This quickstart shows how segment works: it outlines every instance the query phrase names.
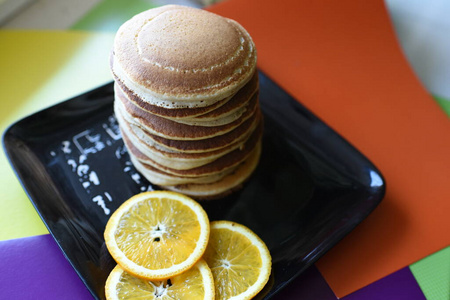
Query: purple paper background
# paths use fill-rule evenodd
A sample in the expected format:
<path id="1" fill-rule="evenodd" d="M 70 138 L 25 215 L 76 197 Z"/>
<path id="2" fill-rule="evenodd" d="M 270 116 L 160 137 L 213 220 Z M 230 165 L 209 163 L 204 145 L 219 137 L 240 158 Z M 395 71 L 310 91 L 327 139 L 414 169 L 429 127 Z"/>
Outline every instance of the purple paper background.
<path id="1" fill-rule="evenodd" d="M 347 296 L 342 298 L 342 300 L 426 300 L 426 299 L 418 284 L 410 270 L 409 267 L 405 267 L 357 291 Z"/>
<path id="2" fill-rule="evenodd" d="M 0 299 L 63 299 L 92 300 L 91 295 L 64 256 L 51 235 L 43 235 L 4 241 L 0 241 L 0 254 L 2 258 L 0 265 L 0 280 L 1 284 Z M 290 299 L 315 300 L 333 300 L 337 299 L 317 269 L 312 266 L 292 282 L 289 286 L 276 296 L 273 300 Z"/>
<path id="3" fill-rule="evenodd" d="M 62 253 L 50 234 L 4 241 L 0 241 L 0 255 L 1 259 L 0 266 L 0 299 L 61 299 L 92 300 L 91 295 Z M 341 299 L 343 300 L 426 300 L 424 295 L 409 268 L 406 267 L 381 279 Z M 308 269 L 277 295 L 272 299 L 277 300 L 292 300 L 296 299 L 307 300 L 338 300 L 316 267 L 312 266 Z"/>
<path id="4" fill-rule="evenodd" d="M 4 241 L 0 242 L 0 255 L 1 259 L 0 266 L 0 299 L 18 299 L 22 300 L 33 299 L 57 299 L 61 300 L 72 299 L 82 300 L 87 299 L 92 300 L 93 298 L 62 253 L 56 243 L 50 235 L 37 236 Z"/>

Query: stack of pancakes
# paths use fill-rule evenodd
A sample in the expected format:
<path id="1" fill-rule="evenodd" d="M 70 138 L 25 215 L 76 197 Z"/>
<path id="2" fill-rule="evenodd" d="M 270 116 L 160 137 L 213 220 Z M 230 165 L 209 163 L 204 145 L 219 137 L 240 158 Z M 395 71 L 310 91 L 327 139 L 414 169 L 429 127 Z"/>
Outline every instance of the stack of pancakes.
<path id="1" fill-rule="evenodd" d="M 239 188 L 257 166 L 261 152 L 262 118 L 258 103 L 259 89 L 258 76 L 256 70 L 256 52 L 252 39 L 242 26 L 233 21 L 202 10 L 174 5 L 169 5 L 140 13 L 122 25 L 117 33 L 111 58 L 111 67 L 115 80 L 115 111 L 125 144 L 135 168 L 152 183 L 166 189 L 180 192 L 198 199 L 221 197 Z"/>

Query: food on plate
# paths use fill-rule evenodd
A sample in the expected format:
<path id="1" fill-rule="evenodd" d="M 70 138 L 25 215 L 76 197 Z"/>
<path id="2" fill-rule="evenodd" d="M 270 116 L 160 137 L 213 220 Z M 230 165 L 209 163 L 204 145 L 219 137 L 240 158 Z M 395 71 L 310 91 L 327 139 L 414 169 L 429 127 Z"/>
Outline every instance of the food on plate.
<path id="1" fill-rule="evenodd" d="M 262 291 L 269 279 L 271 272 L 271 258 L 269 250 L 261 239 L 253 232 L 243 225 L 228 221 L 216 221 L 209 223 L 207 215 L 199 203 L 187 196 L 170 191 L 153 191 L 135 195 L 121 205 L 109 219 L 104 232 L 106 246 L 111 255 L 118 264 L 111 272 L 105 284 L 105 294 L 107 299 L 224 299 L 250 299 Z"/>
<path id="2" fill-rule="evenodd" d="M 204 300 L 214 300 L 214 283 L 211 271 L 204 260 L 199 260 L 192 268 L 181 274 L 166 280 L 156 281 L 150 281 L 141 279 L 131 275 L 125 271 L 118 265 L 113 270 L 106 281 L 105 290 L 106 299 L 110 300 L 129 299 L 169 299 Z"/>
<path id="3" fill-rule="evenodd" d="M 263 121 L 259 106 L 259 83 L 256 68 L 256 49 L 248 32 L 237 22 L 200 9 L 174 5 L 167 5 L 140 13 L 122 25 L 116 35 L 110 61 L 115 83 L 115 98 L 114 109 L 125 143 L 135 168 L 152 183 L 164 189 L 181 192 L 197 199 L 208 199 L 219 198 L 239 189 L 256 168 L 260 157 Z"/>
<path id="4" fill-rule="evenodd" d="M 211 269 L 214 277 L 216 300 L 229 299 L 251 299 L 264 288 L 269 279 L 271 272 L 271 258 L 270 253 L 267 247 L 264 243 L 256 234 L 246 227 L 237 223 L 228 221 L 215 221 L 211 223 L 211 232 L 207 249 L 203 257 Z"/>
<path id="5" fill-rule="evenodd" d="M 107 223 L 104 234 L 106 246 L 111 255 L 120 266 L 129 273 L 140 278 L 155 280 L 167 279 L 182 273 L 192 267 L 202 256 L 208 243 L 210 230 L 208 216 L 201 206 L 194 200 L 181 194 L 168 191 L 154 191 L 139 194 L 132 197 L 121 205 L 112 215 Z"/>

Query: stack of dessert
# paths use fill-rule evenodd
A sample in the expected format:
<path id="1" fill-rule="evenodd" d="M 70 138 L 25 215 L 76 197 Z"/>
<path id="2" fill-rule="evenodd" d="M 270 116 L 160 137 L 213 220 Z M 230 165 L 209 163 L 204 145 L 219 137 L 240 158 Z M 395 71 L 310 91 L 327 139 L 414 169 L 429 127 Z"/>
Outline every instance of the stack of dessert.
<path id="1" fill-rule="evenodd" d="M 242 26 L 236 22 L 202 10 L 174 5 L 168 5 L 138 14 L 121 26 L 116 36 L 111 57 L 111 67 L 115 81 L 115 111 L 125 144 L 135 168 L 152 183 L 166 189 L 183 193 L 198 199 L 217 198 L 239 189 L 257 166 L 261 152 L 262 118 L 258 104 L 259 89 L 258 76 L 256 70 L 256 52 L 252 39 Z"/>

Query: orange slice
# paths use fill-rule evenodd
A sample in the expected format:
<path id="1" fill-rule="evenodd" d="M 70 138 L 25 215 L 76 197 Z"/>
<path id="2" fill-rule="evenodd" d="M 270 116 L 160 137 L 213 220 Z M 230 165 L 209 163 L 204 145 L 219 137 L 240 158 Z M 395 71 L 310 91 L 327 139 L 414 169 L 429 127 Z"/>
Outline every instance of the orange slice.
<path id="1" fill-rule="evenodd" d="M 215 296 L 217 300 L 226 299 L 250 299 L 263 289 L 270 276 L 271 270 L 271 258 L 269 250 L 261 239 L 253 232 L 245 226 L 233 222 L 225 221 L 216 221 L 211 223 L 211 232 L 208 246 L 203 257 L 206 261 L 211 269 L 214 278 L 215 286 Z"/>
<path id="2" fill-rule="evenodd" d="M 206 248 L 210 231 L 209 221 L 206 213 L 201 206 L 194 200 L 181 194 L 167 191 L 154 191 L 139 194 L 124 202 L 113 214 L 107 223 L 104 235 L 107 248 L 114 259 L 122 268 L 132 275 L 142 278 L 152 280 L 166 279 L 177 275 L 191 268 L 202 256 Z"/>
<path id="3" fill-rule="evenodd" d="M 123 299 L 156 299 L 163 300 L 167 299 L 192 300 L 210 300 L 214 299 L 214 284 L 212 275 L 210 270 L 205 261 L 201 260 L 187 271 L 179 275 L 163 281 L 150 281 L 138 278 L 131 275 L 125 271 L 118 265 L 110 274 L 106 282 L 105 289 L 106 299 L 110 300 Z"/>

